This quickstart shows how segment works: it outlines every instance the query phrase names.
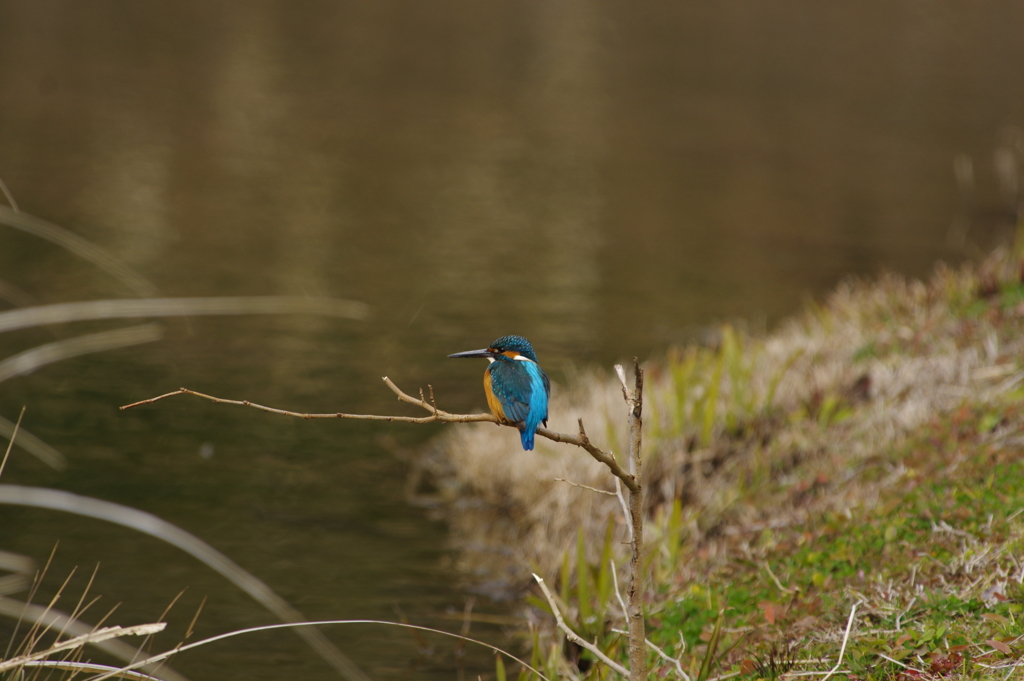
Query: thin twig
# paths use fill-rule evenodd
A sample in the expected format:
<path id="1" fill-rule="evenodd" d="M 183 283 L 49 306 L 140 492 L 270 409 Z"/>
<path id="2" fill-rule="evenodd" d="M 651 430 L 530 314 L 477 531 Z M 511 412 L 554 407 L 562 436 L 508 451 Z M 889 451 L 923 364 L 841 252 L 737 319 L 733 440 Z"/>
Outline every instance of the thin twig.
<path id="1" fill-rule="evenodd" d="M 616 490 L 615 494 L 619 501 L 625 518 L 629 534 L 630 542 L 631 544 L 634 539 L 634 535 L 632 519 L 628 505 L 623 495 L 619 478 L 615 478 Z"/>
<path id="2" fill-rule="evenodd" d="M 780 581 L 772 571 L 766 561 L 762 566 L 774 582 L 777 587 L 782 591 L 786 593 L 792 593 L 798 590 L 795 588 L 788 588 L 783 586 Z"/>
<path id="3" fill-rule="evenodd" d="M 387 377 L 383 377 L 385 384 L 398 397 L 399 401 L 419 407 L 429 412 L 429 416 L 421 417 L 335 413 L 302 413 L 265 406 L 248 400 L 234 400 L 221 398 L 185 388 L 120 407 L 124 410 L 153 403 L 177 395 L 192 395 L 220 404 L 227 404 L 250 407 L 269 413 L 305 419 L 335 419 L 333 418 L 412 423 L 450 423 L 489 422 L 512 427 L 516 424 L 501 421 L 492 414 L 456 414 L 439 409 L 424 397 L 418 399 L 405 393 Z M 557 432 L 543 427 L 537 429 L 537 434 L 556 442 L 566 443 L 580 447 L 605 466 L 633 492 L 639 491 L 639 481 L 624 470 L 610 452 L 606 452 L 592 444 L 584 429 L 582 419 L 578 419 L 579 434 L 575 436 Z"/>
<path id="4" fill-rule="evenodd" d="M 853 623 L 855 614 L 860 602 L 856 602 L 852 607 L 849 616 L 842 643 L 841 649 L 836 664 L 826 675 L 821 681 L 826 681 L 839 670 L 843 659 Z"/>
<path id="5" fill-rule="evenodd" d="M 573 486 L 585 489 L 601 494 L 612 496 L 616 496 L 617 495 L 613 492 L 602 490 L 589 486 L 578 483 L 562 478 L 554 478 L 555 482 L 556 481 L 564 482 Z"/>
<path id="6" fill-rule="evenodd" d="M 617 579 L 617 571 L 613 559 L 609 559 L 610 569 L 613 581 L 613 586 L 616 597 L 622 609 L 623 616 L 628 618 L 628 610 L 620 592 Z"/>
<path id="7" fill-rule="evenodd" d="M 554 599 L 543 579 L 534 572 L 533 577 L 537 581 L 549 604 L 555 617 L 558 628 L 562 630 L 568 639 L 588 651 L 621 675 L 628 677 L 630 674 L 628 670 L 609 658 L 597 647 L 581 638 L 569 627 L 565 623 Z"/>
<path id="8" fill-rule="evenodd" d="M 682 669 L 681 662 L 677 659 L 671 657 L 660 648 L 648 639 L 645 640 L 646 645 L 653 650 L 663 659 L 672 664 L 676 669 L 677 674 L 685 681 L 690 681 L 689 675 Z M 629 631 L 615 628 L 611 628 L 612 632 L 628 636 Z"/>
<path id="9" fill-rule="evenodd" d="M 624 399 L 629 403 L 630 399 L 629 390 L 627 386 L 626 378 L 624 369 L 622 365 L 616 364 L 614 368 L 617 377 L 618 377 L 623 394 Z"/>
<path id="10" fill-rule="evenodd" d="M 676 672 L 683 681 L 690 681 L 690 675 L 683 671 L 683 666 L 675 657 L 671 657 L 662 649 L 650 642 L 650 639 L 645 639 L 649 648 L 655 652 L 667 662 L 672 664 L 676 669 Z"/>
<path id="11" fill-rule="evenodd" d="M 430 400 L 433 410 L 433 411 L 436 416 L 438 409 L 436 403 L 433 386 L 428 383 L 428 389 L 430 396 Z"/>
<path id="12" fill-rule="evenodd" d="M 384 382 L 398 395 L 400 400 L 423 408 L 433 413 L 426 417 L 417 417 L 351 414 L 338 412 L 334 413 L 305 413 L 279 409 L 244 400 L 234 400 L 221 398 L 184 388 L 152 398 L 123 406 L 119 409 L 124 410 L 152 403 L 172 396 L 184 394 L 199 397 L 216 403 L 250 407 L 262 411 L 279 415 L 307 419 L 331 419 L 336 418 L 347 419 L 392 421 L 413 423 L 450 422 L 496 422 L 496 418 L 490 414 L 473 414 L 469 415 L 453 414 L 438 409 L 436 413 L 425 399 L 417 399 L 406 394 L 399 389 L 385 376 Z"/>
<path id="13" fill-rule="evenodd" d="M 648 639 L 645 639 L 646 644 L 662 658 L 673 665 L 676 669 L 677 674 L 685 681 L 690 681 L 690 677 L 683 669 L 679 660 L 672 658 Z"/>
<path id="14" fill-rule="evenodd" d="M 640 487 L 637 479 L 623 469 L 613 455 L 609 452 L 604 452 L 592 444 L 584 429 L 582 418 L 578 418 L 579 434 L 575 436 L 559 433 L 543 428 L 538 428 L 537 433 L 554 441 L 572 444 L 580 447 L 589 453 L 594 458 L 608 467 L 614 475 L 620 479 L 630 491 L 639 491 Z"/>

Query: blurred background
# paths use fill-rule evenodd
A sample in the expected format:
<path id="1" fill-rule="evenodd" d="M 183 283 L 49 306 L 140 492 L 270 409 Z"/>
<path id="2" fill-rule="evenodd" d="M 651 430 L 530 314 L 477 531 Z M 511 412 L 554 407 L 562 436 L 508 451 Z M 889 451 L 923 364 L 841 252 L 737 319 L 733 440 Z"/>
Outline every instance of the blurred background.
<path id="1" fill-rule="evenodd" d="M 529 336 L 556 386 L 575 369 L 656 355 L 725 319 L 765 330 L 847 277 L 889 269 L 925 277 L 938 260 L 955 263 L 1011 240 L 1016 222 L 1024 119 L 1024 4 L 1005 0 L 980 5 L 923 0 L 845 5 L 803 0 L 782 3 L 334 2 L 99 2 L 0 2 L 0 174 L 23 211 L 57 224 L 109 250 L 152 281 L 161 296 L 325 296 L 360 301 L 371 310 L 365 321 L 299 315 L 167 319 L 158 342 L 64 361 L 2 384 L 0 414 L 13 421 L 26 405 L 25 427 L 64 453 L 70 465 L 56 472 L 16 449 L 2 482 L 53 487 L 144 509 L 196 534 L 263 580 L 310 618 L 397 618 L 458 632 L 468 597 L 498 624 L 474 623 L 470 634 L 513 647 L 500 623 L 513 607 L 479 586 L 479 576 L 454 573 L 445 523 L 403 497 L 408 455 L 445 430 L 439 426 L 297 421 L 183 397 L 123 413 L 117 406 L 184 387 L 301 411 L 408 413 L 379 380 L 387 374 L 409 392 L 431 383 L 443 409 L 482 410 L 481 363 L 446 360 L 510 332 Z M 59 541 L 44 597 L 77 565 L 74 594 L 98 562 L 96 618 L 118 602 L 117 623 L 151 622 L 185 588 L 157 649 L 175 644 L 205 596 L 194 638 L 276 620 L 218 575 L 176 549 L 121 527 L 51 511 L 0 505 L 0 547 L 44 562 Z M 111 276 L 41 239 L 0 225 L 0 308 L 137 295 Z M 375 679 L 441 678 L 494 672 L 491 654 L 377 627 L 327 629 L 329 638 Z M 338 678 L 296 636 L 277 632 L 228 641 L 180 656 L 172 665 L 192 678 Z M 119 326 L 108 322 L 64 325 L 0 334 L 0 359 L 42 343 Z M 573 416 L 552 414 L 552 427 L 570 430 Z"/>

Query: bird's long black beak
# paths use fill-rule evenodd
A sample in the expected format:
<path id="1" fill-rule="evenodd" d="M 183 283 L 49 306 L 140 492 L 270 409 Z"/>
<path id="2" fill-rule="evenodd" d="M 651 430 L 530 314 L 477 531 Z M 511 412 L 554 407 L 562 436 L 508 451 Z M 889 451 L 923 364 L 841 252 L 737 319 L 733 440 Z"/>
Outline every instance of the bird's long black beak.
<path id="1" fill-rule="evenodd" d="M 490 358 L 494 356 L 494 353 L 488 348 L 483 348 L 483 349 L 461 352 L 449 355 L 448 358 Z"/>

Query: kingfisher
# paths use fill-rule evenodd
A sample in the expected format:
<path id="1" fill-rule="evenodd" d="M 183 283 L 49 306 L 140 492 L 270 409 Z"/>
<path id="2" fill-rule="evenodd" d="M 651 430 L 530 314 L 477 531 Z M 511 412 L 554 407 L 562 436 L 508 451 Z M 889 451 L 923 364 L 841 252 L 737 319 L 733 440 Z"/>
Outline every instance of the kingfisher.
<path id="1" fill-rule="evenodd" d="M 497 339 L 486 348 L 452 354 L 449 358 L 486 358 L 489 363 L 483 378 L 484 391 L 490 409 L 500 422 L 513 424 L 519 429 L 522 445 L 525 451 L 533 450 L 535 433 L 540 423 L 547 425 L 550 384 L 548 377 L 538 363 L 536 354 L 530 342 L 522 336 L 508 335 Z"/>

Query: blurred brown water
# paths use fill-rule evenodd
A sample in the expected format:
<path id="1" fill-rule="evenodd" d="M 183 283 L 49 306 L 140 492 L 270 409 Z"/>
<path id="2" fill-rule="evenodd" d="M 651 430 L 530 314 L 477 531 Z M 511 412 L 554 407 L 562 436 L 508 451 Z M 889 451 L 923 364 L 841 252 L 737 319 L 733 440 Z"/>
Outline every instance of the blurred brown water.
<path id="1" fill-rule="evenodd" d="M 169 296 L 288 294 L 348 298 L 368 303 L 372 316 L 361 322 L 298 316 L 165 320 L 162 342 L 71 360 L 3 384 L 0 414 L 12 419 L 27 405 L 26 426 L 68 455 L 70 469 L 55 473 L 17 452 L 2 481 L 51 486 L 146 509 L 200 536 L 264 580 L 311 618 L 401 618 L 455 630 L 474 576 L 452 574 L 444 524 L 405 502 L 403 456 L 442 428 L 291 420 L 183 399 L 122 414 L 116 406 L 182 386 L 298 410 L 405 413 L 379 381 L 386 374 L 409 390 L 431 383 L 445 408 L 482 409 L 478 366 L 444 359 L 513 331 L 530 337 L 557 385 L 571 368 L 656 353 L 725 318 L 768 327 L 844 277 L 891 269 L 924 276 L 938 259 L 956 262 L 1010 238 L 1018 194 L 1014 163 L 1021 153 L 1024 6 L 1017 3 L 902 2 L 835 5 L 806 1 L 764 4 L 374 2 L 0 3 L 0 174 L 25 211 L 62 225 L 118 254 Z M 155 618 L 179 590 L 189 589 L 172 615 L 179 636 L 203 596 L 208 597 L 196 636 L 274 621 L 238 591 L 182 553 L 123 529 L 50 512 L 0 507 L 0 547 L 44 560 L 57 540 L 53 586 L 73 567 L 101 564 L 95 588 L 125 625 Z M 132 296 L 120 283 L 57 248 L 16 231 L 0 229 L 0 279 L 41 303 Z M 276 634 L 237 640 L 183 656 L 174 665 L 194 678 L 334 678 L 296 637 Z M 451 643 L 433 640 L 429 652 L 407 634 L 365 627 L 328 631 L 333 641 L 376 678 L 451 678 L 458 663 Z M 0 359 L 37 344 L 111 326 L 79 324 L 0 336 Z M 473 651 L 465 673 L 488 673 L 491 656 Z M 473 634 L 504 642 L 501 629 L 474 624 Z M 507 606 L 482 599 L 476 609 L 501 613 Z M 572 417 L 552 414 L 552 426 L 568 428 Z"/>

